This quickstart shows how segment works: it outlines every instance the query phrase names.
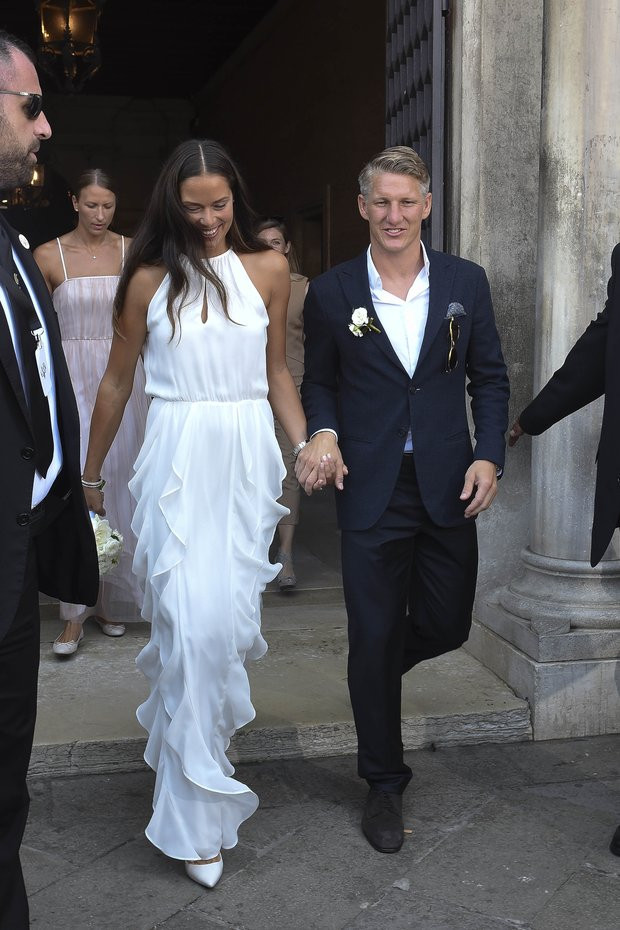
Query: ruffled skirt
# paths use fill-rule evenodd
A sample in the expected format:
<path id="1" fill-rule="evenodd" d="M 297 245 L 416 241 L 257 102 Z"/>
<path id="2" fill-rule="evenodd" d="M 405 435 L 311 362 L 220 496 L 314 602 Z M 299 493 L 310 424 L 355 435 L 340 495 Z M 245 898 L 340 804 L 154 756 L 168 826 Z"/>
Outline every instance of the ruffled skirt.
<path id="1" fill-rule="evenodd" d="M 137 538 L 133 568 L 144 587 L 143 617 L 153 623 L 150 641 L 135 660 L 150 683 L 150 696 L 137 710 L 138 721 L 149 733 L 144 759 L 157 772 L 152 815 L 145 835 L 169 857 L 185 860 L 210 858 L 236 844 L 238 826 L 255 811 L 259 798 L 236 778 L 226 754 L 232 734 L 255 717 L 244 660 L 259 658 L 268 649 L 260 631 L 261 591 L 280 569 L 268 562 L 268 549 L 278 521 L 286 510 L 277 503 L 285 471 L 274 435 L 271 409 L 266 399 L 231 402 L 168 402 L 155 398 L 149 410 L 145 440 L 129 487 L 137 502 L 132 526 Z"/>

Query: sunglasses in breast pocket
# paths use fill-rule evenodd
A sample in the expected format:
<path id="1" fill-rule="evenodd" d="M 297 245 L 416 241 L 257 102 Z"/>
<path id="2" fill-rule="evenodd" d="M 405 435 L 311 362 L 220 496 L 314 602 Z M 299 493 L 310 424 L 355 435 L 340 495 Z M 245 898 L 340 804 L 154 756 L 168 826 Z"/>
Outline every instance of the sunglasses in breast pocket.
<path id="1" fill-rule="evenodd" d="M 448 324 L 448 349 L 445 370 L 446 374 L 455 370 L 458 364 L 457 344 L 460 332 L 459 324 L 455 317 L 450 317 Z"/>

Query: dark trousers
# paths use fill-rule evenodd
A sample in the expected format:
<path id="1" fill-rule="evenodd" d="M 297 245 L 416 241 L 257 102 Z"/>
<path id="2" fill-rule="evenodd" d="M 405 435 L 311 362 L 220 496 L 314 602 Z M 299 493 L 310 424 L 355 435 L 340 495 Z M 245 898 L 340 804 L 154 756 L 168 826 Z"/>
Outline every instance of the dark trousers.
<path id="1" fill-rule="evenodd" d="M 27 819 L 29 800 L 26 780 L 33 738 L 36 715 L 40 633 L 39 606 L 35 545 L 30 541 L 23 591 L 16 615 L 5 636 L 0 641 L 0 930 L 27 930 L 29 923 L 28 905 L 19 856 L 19 850 Z"/>
<path id="2" fill-rule="evenodd" d="M 411 778 L 411 769 L 404 763 L 401 733 L 401 676 L 419 662 L 460 647 L 469 635 L 477 572 L 478 551 L 475 522 L 446 528 L 432 524 L 421 501 L 412 456 L 405 455 L 392 499 L 378 523 L 364 531 L 342 531 L 342 571 L 349 632 L 348 682 L 358 739 L 358 773 L 372 785 L 387 791 L 402 793 Z"/>

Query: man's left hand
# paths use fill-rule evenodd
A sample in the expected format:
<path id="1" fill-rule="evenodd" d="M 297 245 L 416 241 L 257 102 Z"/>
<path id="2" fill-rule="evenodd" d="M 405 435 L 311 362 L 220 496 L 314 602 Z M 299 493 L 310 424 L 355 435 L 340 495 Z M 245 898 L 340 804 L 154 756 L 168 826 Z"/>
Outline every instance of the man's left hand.
<path id="1" fill-rule="evenodd" d="M 485 460 L 475 460 L 466 471 L 464 486 L 460 496 L 460 500 L 468 500 L 475 491 L 475 495 L 466 508 L 464 513 L 465 517 L 473 517 L 485 510 L 490 506 L 497 492 L 496 464 Z"/>

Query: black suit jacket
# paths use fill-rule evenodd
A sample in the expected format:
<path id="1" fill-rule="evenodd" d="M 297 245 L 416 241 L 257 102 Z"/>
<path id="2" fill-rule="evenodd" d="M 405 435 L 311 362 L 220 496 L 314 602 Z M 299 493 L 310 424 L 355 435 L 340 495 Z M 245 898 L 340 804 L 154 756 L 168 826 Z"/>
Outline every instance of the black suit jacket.
<path id="1" fill-rule="evenodd" d="M 98 569 L 94 537 L 81 486 L 78 412 L 62 348 L 57 318 L 45 283 L 29 250 L 20 243 L 18 235 L 0 216 L 0 220 L 22 262 L 29 280 L 36 292 L 49 336 L 54 366 L 57 408 L 63 456 L 63 468 L 55 486 L 61 496 L 68 496 L 68 504 L 46 530 L 36 539 L 40 591 L 68 602 L 94 604 L 98 591 Z M 17 361 L 4 309 L 0 309 L 0 477 L 0 640 L 11 624 L 22 592 L 30 530 L 22 517 L 30 513 L 34 471 L 33 449 L 34 441 Z M 0 269 L 0 282 L 6 273 Z"/>
<path id="2" fill-rule="evenodd" d="M 588 327 L 570 351 L 564 363 L 526 409 L 520 415 L 519 420 L 524 432 L 537 436 L 558 421 L 604 394 L 605 398 L 603 418 L 597 457 L 597 472 L 591 546 L 591 565 L 596 565 L 602 557 L 620 520 L 620 266 L 620 243 L 614 247 L 611 260 L 612 274 L 608 284 L 608 296 L 604 309 Z"/>
<path id="3" fill-rule="evenodd" d="M 492 309 L 489 285 L 483 268 L 468 261 L 427 249 L 430 262 L 430 289 L 428 317 L 419 359 L 413 378 L 408 376 L 384 331 L 356 337 L 348 329 L 354 308 L 365 307 L 379 329 L 383 329 L 373 306 L 368 281 L 366 252 L 313 280 L 304 305 L 305 343 L 305 374 L 301 392 L 310 434 L 323 427 L 335 429 L 348 471 L 343 490 L 336 495 L 341 528 L 360 531 L 373 525 L 385 511 L 397 481 L 407 430 L 412 429 L 416 473 L 423 502 L 433 522 L 444 527 L 465 523 L 464 504 L 459 498 L 466 471 L 473 459 L 466 403 L 466 376 L 475 430 L 475 457 L 503 465 L 508 412 L 509 386 Z M 457 368 L 446 374 L 448 347 L 448 308 L 451 303 L 460 304 L 464 314 L 456 317 L 459 327 Z"/>

